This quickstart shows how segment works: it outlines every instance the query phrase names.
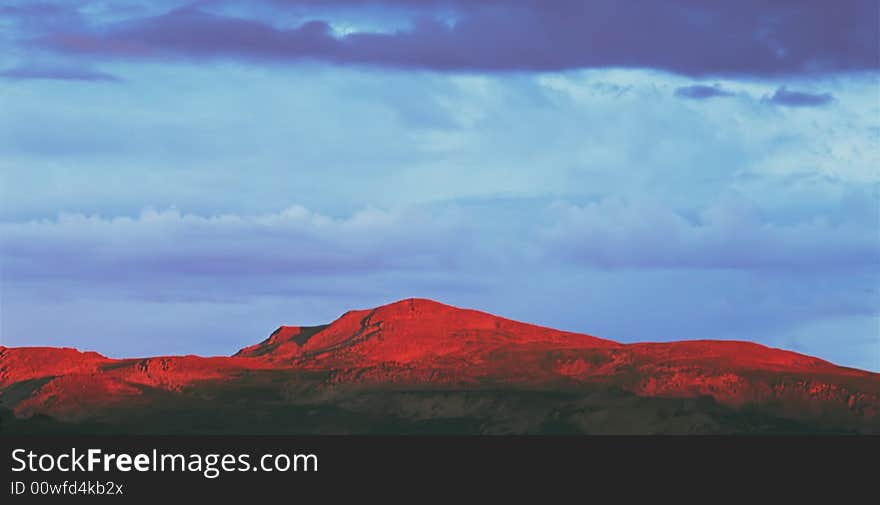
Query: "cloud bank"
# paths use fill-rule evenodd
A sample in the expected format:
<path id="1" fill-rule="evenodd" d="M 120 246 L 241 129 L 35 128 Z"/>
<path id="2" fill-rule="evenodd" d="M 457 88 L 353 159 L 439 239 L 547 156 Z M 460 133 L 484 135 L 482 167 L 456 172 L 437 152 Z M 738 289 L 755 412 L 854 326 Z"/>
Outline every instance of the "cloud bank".
<path id="1" fill-rule="evenodd" d="M 563 261 L 582 268 L 617 269 L 728 269 L 750 271 L 856 270 L 880 267 L 880 249 L 874 221 L 830 222 L 825 216 L 782 221 L 764 216 L 752 202 L 739 196 L 726 196 L 690 216 L 661 204 L 609 198 L 582 205 L 558 201 L 537 209 L 533 218 L 521 221 L 516 213 L 497 209 L 489 216 L 486 209 L 451 204 L 440 207 L 411 207 L 394 210 L 364 209 L 343 218 L 333 218 L 297 205 L 273 214 L 200 216 L 173 210 L 145 210 L 135 217 L 104 218 L 96 215 L 62 214 L 56 219 L 0 224 L 3 240 L 1 248 L 6 280 L 25 281 L 36 279 L 88 279 L 96 283 L 122 278 L 150 279 L 200 277 L 280 277 L 408 271 L 473 272 L 539 267 Z M 509 226 L 492 225 L 497 220 L 506 220 Z"/>

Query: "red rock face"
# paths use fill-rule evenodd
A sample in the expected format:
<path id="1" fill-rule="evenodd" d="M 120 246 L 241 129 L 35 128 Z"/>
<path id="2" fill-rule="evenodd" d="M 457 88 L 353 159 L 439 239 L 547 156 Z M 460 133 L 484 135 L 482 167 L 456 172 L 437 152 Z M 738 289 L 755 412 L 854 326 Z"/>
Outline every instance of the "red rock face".
<path id="1" fill-rule="evenodd" d="M 375 388 L 404 385 L 426 388 L 515 388 L 577 391 L 580 387 L 604 385 L 646 397 L 692 398 L 709 395 L 724 406 L 772 405 L 776 412 L 795 417 L 823 416 L 875 430 L 880 412 L 880 375 L 834 365 L 816 358 L 746 342 L 720 341 L 695 341 L 625 345 L 591 336 L 549 329 L 426 300 L 410 299 L 373 309 L 348 312 L 329 325 L 313 327 L 282 326 L 261 343 L 242 349 L 233 357 L 200 358 L 194 356 L 115 360 L 96 354 L 56 348 L 0 348 L 0 399 L 21 418 L 39 413 L 70 421 L 99 416 L 107 420 L 115 410 L 174 400 L 239 385 L 250 376 L 264 371 L 285 377 L 285 388 L 304 374 L 323 377 L 314 387 L 358 386 Z"/>
<path id="2" fill-rule="evenodd" d="M 12 349 L 0 346 L 0 389 L 22 381 L 49 376 L 58 376 L 77 373 L 94 373 L 103 365 L 112 360 L 93 352 L 82 353 L 73 348 L 59 348 L 39 347 Z"/>

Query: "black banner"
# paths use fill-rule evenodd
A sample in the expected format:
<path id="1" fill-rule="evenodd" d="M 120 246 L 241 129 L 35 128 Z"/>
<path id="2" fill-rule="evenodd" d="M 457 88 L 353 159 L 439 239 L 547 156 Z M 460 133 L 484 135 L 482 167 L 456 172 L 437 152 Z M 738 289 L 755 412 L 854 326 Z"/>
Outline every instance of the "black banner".
<path id="1" fill-rule="evenodd" d="M 793 491 L 835 485 L 840 494 L 859 490 L 860 482 L 866 485 L 876 476 L 873 464 L 880 452 L 880 437 L 566 437 L 305 436 L 301 437 L 190 437 L 139 436 L 124 437 L 40 437 L 0 437 L 3 453 L 3 493 L 13 501 L 64 502 L 75 499 L 141 503 L 145 500 L 217 499 L 222 501 L 273 496 L 320 497 L 334 504 L 355 490 L 377 496 L 404 498 L 409 489 L 423 489 L 423 495 L 465 496 L 475 490 L 507 493 L 526 488 L 560 492 L 590 492 L 607 487 L 622 495 L 651 488 L 654 492 L 675 494 L 696 485 L 712 485 L 731 493 L 748 489 L 786 487 Z"/>

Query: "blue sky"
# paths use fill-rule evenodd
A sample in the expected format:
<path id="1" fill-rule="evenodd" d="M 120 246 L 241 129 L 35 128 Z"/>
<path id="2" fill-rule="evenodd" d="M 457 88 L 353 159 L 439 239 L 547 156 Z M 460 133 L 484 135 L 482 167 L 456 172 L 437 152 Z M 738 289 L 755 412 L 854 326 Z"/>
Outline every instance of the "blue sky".
<path id="1" fill-rule="evenodd" d="M 79 1 L 55 3 L 0 2 L 0 339 L 3 345 L 62 345 L 122 356 L 182 353 L 227 354 L 263 338 L 278 325 L 326 323 L 345 311 L 418 296 L 626 342 L 708 338 L 752 340 L 867 369 L 880 370 L 880 61 L 876 1 L 647 2 L 336 0 L 197 1 Z"/>

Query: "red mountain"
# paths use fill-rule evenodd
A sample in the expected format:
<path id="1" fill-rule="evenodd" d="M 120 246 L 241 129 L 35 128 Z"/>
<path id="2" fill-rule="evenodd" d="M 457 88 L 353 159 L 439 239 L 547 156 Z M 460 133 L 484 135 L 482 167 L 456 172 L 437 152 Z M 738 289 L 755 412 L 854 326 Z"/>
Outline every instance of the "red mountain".
<path id="1" fill-rule="evenodd" d="M 92 430 L 115 429 L 124 431 L 371 432 L 649 432 L 834 431 L 880 432 L 880 375 L 835 365 L 812 357 L 747 342 L 722 341 L 622 344 L 591 336 L 545 328 L 421 299 L 409 299 L 369 310 L 350 311 L 327 326 L 278 328 L 269 338 L 230 357 L 205 358 L 193 356 L 117 360 L 64 348 L 0 348 L 0 402 L 14 413 L 10 425 L 27 427 L 29 418 L 90 424 Z M 223 412 L 227 419 L 217 419 L 208 412 Z"/>

